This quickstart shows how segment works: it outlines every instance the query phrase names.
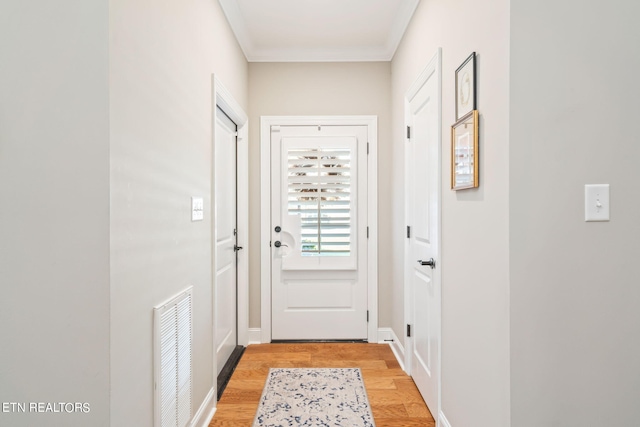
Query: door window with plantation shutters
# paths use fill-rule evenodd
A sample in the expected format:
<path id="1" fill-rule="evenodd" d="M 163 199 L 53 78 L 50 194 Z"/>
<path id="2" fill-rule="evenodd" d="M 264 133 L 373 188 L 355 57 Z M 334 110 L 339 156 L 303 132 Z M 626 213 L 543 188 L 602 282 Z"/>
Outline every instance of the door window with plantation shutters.
<path id="1" fill-rule="evenodd" d="M 283 260 L 283 269 L 302 269 L 311 267 L 321 269 L 356 269 L 357 242 L 357 221 L 357 142 L 354 137 L 310 138 L 282 138 L 282 159 L 287 168 L 282 168 L 282 194 L 286 196 L 286 215 L 283 215 L 285 233 L 291 234 L 292 246 L 283 241 L 287 253 Z"/>

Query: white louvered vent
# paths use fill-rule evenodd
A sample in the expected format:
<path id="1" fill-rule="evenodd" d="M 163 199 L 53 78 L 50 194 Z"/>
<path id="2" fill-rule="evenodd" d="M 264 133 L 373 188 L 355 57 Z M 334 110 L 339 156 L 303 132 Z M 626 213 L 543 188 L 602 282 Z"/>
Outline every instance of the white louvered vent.
<path id="1" fill-rule="evenodd" d="M 184 427 L 190 422 L 192 409 L 192 364 L 191 360 L 192 332 L 192 287 L 189 288 L 163 305 L 154 308 L 154 384 L 155 390 L 154 427 Z"/>
<path id="2" fill-rule="evenodd" d="M 347 148 L 320 148 L 298 149 L 288 149 L 288 214 L 299 215 L 301 228 L 301 250 L 303 256 L 349 256 L 351 252 L 352 205 L 351 184 L 351 150 Z"/>

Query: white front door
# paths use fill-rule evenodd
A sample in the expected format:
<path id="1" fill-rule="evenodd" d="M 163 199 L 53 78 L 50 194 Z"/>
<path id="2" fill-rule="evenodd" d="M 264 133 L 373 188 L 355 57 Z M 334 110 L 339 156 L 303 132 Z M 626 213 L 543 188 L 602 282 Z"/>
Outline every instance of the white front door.
<path id="1" fill-rule="evenodd" d="M 215 326 L 217 369 L 217 375 L 222 370 L 237 344 L 237 291 L 236 222 L 236 149 L 237 145 L 236 126 L 219 108 L 216 113 L 215 142 L 215 225 L 216 264 L 215 281 Z"/>
<path id="2" fill-rule="evenodd" d="M 272 290 L 271 297 L 272 325 L 271 336 L 273 340 L 309 340 L 366 339 L 368 335 L 367 315 L 367 199 L 368 195 L 367 174 L 367 126 L 271 126 L 271 236 Z"/>
<path id="3" fill-rule="evenodd" d="M 439 388 L 440 311 L 440 280 L 438 272 L 440 257 L 440 160 L 440 74 L 439 55 L 437 55 L 406 95 L 406 113 L 409 136 L 406 145 L 406 212 L 409 229 L 406 250 L 406 307 L 410 336 L 407 340 L 408 344 L 407 365 L 416 384 L 432 413 L 437 415 Z"/>

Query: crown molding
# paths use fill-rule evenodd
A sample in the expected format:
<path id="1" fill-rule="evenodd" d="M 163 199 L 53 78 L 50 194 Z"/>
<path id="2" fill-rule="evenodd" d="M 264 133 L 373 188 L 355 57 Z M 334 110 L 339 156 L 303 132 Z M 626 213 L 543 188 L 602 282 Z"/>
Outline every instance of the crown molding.
<path id="1" fill-rule="evenodd" d="M 253 50 L 253 44 L 238 4 L 235 0 L 219 0 L 219 3 L 236 38 L 246 58 L 248 59 Z"/>
<path id="2" fill-rule="evenodd" d="M 383 45 L 370 47 L 358 47 L 346 46 L 342 48 L 301 48 L 297 49 L 287 48 L 257 48 L 250 35 L 240 9 L 236 0 L 219 0 L 220 4 L 244 54 L 249 62 L 345 62 L 388 61 L 392 59 L 399 44 L 418 5 L 420 0 L 403 0 L 393 21 L 389 32 Z"/>
<path id="3" fill-rule="evenodd" d="M 420 1 L 421 0 L 407 0 L 401 2 L 401 5 L 395 18 L 390 32 L 388 36 L 386 49 L 389 54 L 389 60 L 392 59 L 406 31 L 414 13 Z"/>

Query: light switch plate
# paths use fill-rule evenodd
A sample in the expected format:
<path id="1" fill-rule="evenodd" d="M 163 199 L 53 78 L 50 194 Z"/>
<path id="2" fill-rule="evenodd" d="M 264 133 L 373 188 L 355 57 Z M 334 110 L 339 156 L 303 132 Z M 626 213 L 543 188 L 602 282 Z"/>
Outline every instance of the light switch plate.
<path id="1" fill-rule="evenodd" d="M 192 221 L 202 221 L 204 217 L 204 204 L 203 197 L 191 197 L 191 217 Z"/>
<path id="2" fill-rule="evenodd" d="M 592 221 L 610 221 L 610 211 L 609 184 L 598 184 L 596 185 L 585 185 L 585 221 L 589 222 Z"/>

